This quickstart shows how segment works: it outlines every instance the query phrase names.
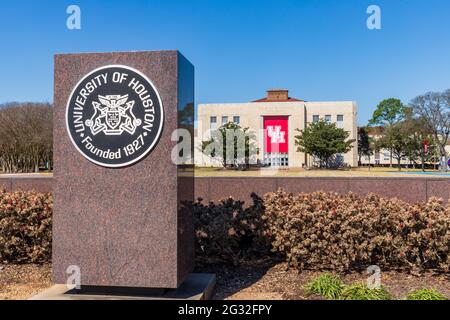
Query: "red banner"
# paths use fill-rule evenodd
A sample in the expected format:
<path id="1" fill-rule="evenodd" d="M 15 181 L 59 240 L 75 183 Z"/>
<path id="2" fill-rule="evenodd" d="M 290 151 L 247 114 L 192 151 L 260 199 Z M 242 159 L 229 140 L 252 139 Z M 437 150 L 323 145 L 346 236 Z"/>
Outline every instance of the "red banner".
<path id="1" fill-rule="evenodd" d="M 427 140 L 423 140 L 424 152 L 426 154 L 428 153 L 429 141 Z"/>
<path id="2" fill-rule="evenodd" d="M 265 152 L 268 153 L 288 153 L 288 117 L 284 116 L 268 116 L 264 118 L 264 132 Z"/>

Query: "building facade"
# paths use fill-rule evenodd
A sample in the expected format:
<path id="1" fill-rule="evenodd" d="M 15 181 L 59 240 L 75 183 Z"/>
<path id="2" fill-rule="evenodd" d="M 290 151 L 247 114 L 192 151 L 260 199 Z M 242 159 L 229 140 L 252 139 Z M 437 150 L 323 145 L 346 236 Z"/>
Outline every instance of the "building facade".
<path id="1" fill-rule="evenodd" d="M 288 90 L 280 89 L 268 90 L 266 97 L 249 103 L 203 104 L 199 104 L 198 109 L 197 135 L 195 142 L 195 165 L 200 166 L 220 166 L 219 162 L 204 154 L 200 150 L 201 141 L 204 141 L 211 137 L 211 131 L 218 129 L 221 125 L 231 122 L 238 124 L 243 128 L 247 128 L 256 135 L 256 143 L 259 150 L 258 157 L 259 162 L 268 166 L 283 167 L 310 167 L 317 163 L 315 159 L 311 156 L 298 151 L 295 142 L 296 129 L 305 129 L 308 123 L 322 119 L 335 123 L 339 127 L 344 129 L 350 133 L 349 139 L 357 139 L 357 106 L 354 101 L 309 102 L 289 97 Z M 358 160 L 357 142 L 355 141 L 352 150 L 346 154 L 336 155 L 336 160 L 348 166 L 357 166 Z"/>

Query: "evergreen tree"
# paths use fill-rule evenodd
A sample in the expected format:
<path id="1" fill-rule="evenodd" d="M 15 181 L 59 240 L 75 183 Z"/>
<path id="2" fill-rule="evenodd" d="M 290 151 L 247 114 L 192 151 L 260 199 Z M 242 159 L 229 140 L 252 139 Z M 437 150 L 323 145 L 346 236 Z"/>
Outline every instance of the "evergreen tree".
<path id="1" fill-rule="evenodd" d="M 330 123 L 322 119 L 320 120 L 309 124 L 306 129 L 302 130 L 296 129 L 300 134 L 295 136 L 295 143 L 297 146 L 297 150 L 314 156 L 320 159 L 322 165 L 328 168 L 331 157 L 336 154 L 349 152 L 353 147 L 354 139 L 348 140 L 350 133 L 342 128 L 337 128 L 334 123 Z"/>

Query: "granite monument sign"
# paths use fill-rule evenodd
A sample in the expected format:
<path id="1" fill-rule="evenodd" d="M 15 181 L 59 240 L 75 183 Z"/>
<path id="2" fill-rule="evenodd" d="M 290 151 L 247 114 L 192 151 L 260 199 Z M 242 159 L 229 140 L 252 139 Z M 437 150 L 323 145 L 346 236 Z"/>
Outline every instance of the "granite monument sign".
<path id="1" fill-rule="evenodd" d="M 104 288 L 111 291 L 118 288 L 178 288 L 193 270 L 194 261 L 192 216 L 181 209 L 183 200 L 194 200 L 192 165 L 175 163 L 171 157 L 179 142 L 173 138 L 173 132 L 181 128 L 193 133 L 194 71 L 192 64 L 177 51 L 145 51 L 140 52 L 77 54 L 63 54 L 55 56 L 54 139 L 54 178 L 53 281 L 57 284 L 64 284 L 78 269 L 80 286 L 84 288 Z M 192 138 L 188 148 L 192 151 Z"/>

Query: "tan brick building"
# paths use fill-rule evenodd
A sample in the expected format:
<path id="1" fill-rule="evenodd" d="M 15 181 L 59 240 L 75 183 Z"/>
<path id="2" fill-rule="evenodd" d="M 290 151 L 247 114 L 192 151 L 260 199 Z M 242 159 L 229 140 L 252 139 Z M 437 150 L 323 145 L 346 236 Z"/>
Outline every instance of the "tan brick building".
<path id="1" fill-rule="evenodd" d="M 292 167 L 312 166 L 315 160 L 310 156 L 298 151 L 295 142 L 296 129 L 304 129 L 309 122 L 325 119 L 350 132 L 350 139 L 357 139 L 357 104 L 352 101 L 311 102 L 289 97 L 288 90 L 280 89 L 267 90 L 266 98 L 247 103 L 205 104 L 198 104 L 198 118 L 195 157 L 196 166 L 216 166 L 220 164 L 199 151 L 200 142 L 210 137 L 210 131 L 218 128 L 223 124 L 230 122 L 238 123 L 242 127 L 247 127 L 257 135 L 257 143 L 259 150 L 258 158 L 261 162 L 271 166 Z M 350 166 L 357 166 L 358 161 L 357 142 L 355 142 L 352 150 L 345 154 L 336 156 L 338 160 Z M 276 148 L 272 147 L 276 144 Z"/>

